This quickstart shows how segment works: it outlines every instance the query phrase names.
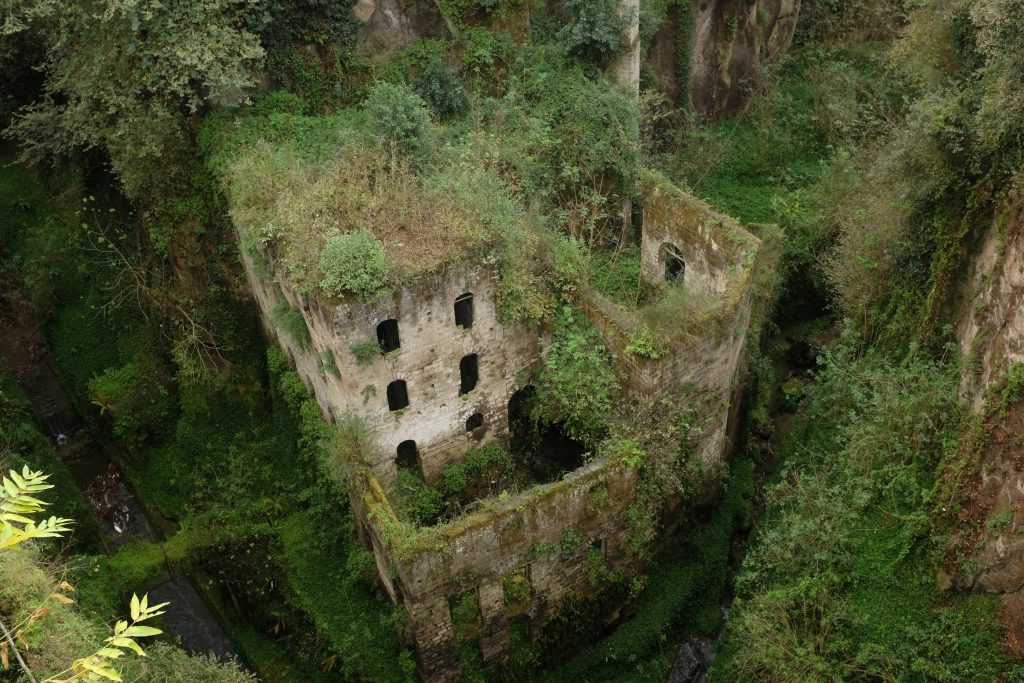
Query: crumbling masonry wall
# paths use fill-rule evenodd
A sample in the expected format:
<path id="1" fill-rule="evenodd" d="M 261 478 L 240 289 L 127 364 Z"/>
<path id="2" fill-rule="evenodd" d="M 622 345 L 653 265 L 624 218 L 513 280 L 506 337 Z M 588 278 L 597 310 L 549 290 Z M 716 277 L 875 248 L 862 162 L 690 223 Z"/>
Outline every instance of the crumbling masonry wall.
<path id="1" fill-rule="evenodd" d="M 637 471 L 621 462 L 594 461 L 558 482 L 538 487 L 442 526 L 417 530 L 414 536 L 402 536 L 386 498 L 371 477 L 359 481 L 360 492 L 352 494 L 360 530 L 372 547 L 388 556 L 388 582 L 398 602 L 407 606 L 410 627 L 416 642 L 420 669 L 429 681 L 455 681 L 460 679 L 460 650 L 464 647 L 477 647 L 485 664 L 500 661 L 508 649 L 510 623 L 523 619 L 528 629 L 538 628 L 555 614 L 564 597 L 594 592 L 599 584 L 593 573 L 596 563 L 609 568 L 623 567 L 632 561 L 626 550 L 631 531 L 625 512 L 633 502 Z M 507 603 L 501 580 L 515 570 L 524 571 L 529 582 L 529 596 L 524 602 Z M 449 601 L 467 598 L 476 602 L 480 618 L 457 634 Z"/>
<path id="2" fill-rule="evenodd" d="M 635 332 L 643 323 L 642 314 L 625 311 L 593 290 L 584 297 L 583 307 L 617 357 L 619 372 L 625 378 L 626 388 L 635 395 L 653 398 L 689 385 L 702 418 L 700 434 L 695 445 L 698 453 L 708 467 L 719 465 L 729 446 L 730 409 L 737 401 L 747 346 L 755 290 L 753 276 L 759 266 L 760 240 L 730 218 L 712 211 L 706 204 L 658 178 L 649 178 L 644 196 L 641 274 L 647 284 L 657 290 L 681 286 L 708 298 L 708 309 L 699 313 L 698 335 L 679 333 L 669 337 L 666 355 L 656 359 L 626 353 Z M 666 264 L 670 254 L 666 247 L 682 258 L 685 267 L 679 283 L 666 283 Z"/>
<path id="3" fill-rule="evenodd" d="M 493 265 L 452 265 L 443 273 L 425 276 L 376 301 L 326 301 L 300 296 L 259 275 L 252 253 L 245 256 L 247 274 L 266 321 L 283 300 L 300 311 L 312 341 L 304 346 L 286 334 L 278 335 L 304 381 L 329 419 L 349 411 L 373 427 L 379 443 L 353 471 L 348 489 L 361 541 L 374 552 L 381 580 L 395 604 L 404 607 L 421 672 L 428 681 L 459 681 L 461 648 L 478 648 L 484 663 L 499 662 L 508 650 L 510 625 L 521 621 L 533 633 L 553 616 L 567 597 L 595 592 L 595 563 L 609 570 L 628 568 L 636 559 L 626 551 L 633 533 L 626 512 L 634 501 L 638 472 L 626 462 L 602 460 L 589 462 L 560 481 L 536 487 L 505 499 L 488 499 L 458 519 L 439 526 L 415 529 L 398 521 L 382 488 L 395 477 L 397 444 L 410 439 L 417 442 L 419 464 L 427 481 L 436 480 L 442 468 L 476 445 L 507 434 L 507 402 L 516 389 L 516 374 L 539 359 L 540 330 L 500 323 L 495 298 L 499 274 Z M 727 447 L 731 402 L 739 384 L 751 311 L 752 276 L 760 242 L 742 228 L 667 184 L 650 183 L 644 199 L 643 276 L 654 286 L 681 286 L 665 282 L 665 244 L 686 263 L 682 285 L 707 289 L 716 297 L 708 334 L 671 340 L 667 355 L 658 359 L 631 356 L 624 351 L 641 322 L 638 314 L 622 310 L 593 291 L 582 298 L 582 307 L 614 351 L 628 391 L 651 398 L 688 385 L 702 417 L 695 446 L 713 473 Z M 387 319 L 399 322 L 400 348 L 360 365 L 351 348 L 377 340 L 376 326 Z M 479 380 L 474 390 L 460 397 L 459 361 L 471 352 L 479 355 Z M 474 295 L 474 322 L 468 330 L 455 325 L 454 301 L 469 291 Z M 407 382 L 409 408 L 389 411 L 385 387 L 398 379 Z M 527 577 L 527 598 L 508 601 L 501 580 L 513 572 Z M 466 600 L 476 607 L 476 618 L 469 624 L 453 622 L 453 605 Z M 479 412 L 484 425 L 467 433 L 466 419 Z M 324 356 L 332 352 L 336 373 Z"/>
<path id="4" fill-rule="evenodd" d="M 445 273 L 421 277 L 392 293 L 368 302 L 356 299 L 328 301 L 296 294 L 288 288 L 256 274 L 251 255 L 244 256 L 253 293 L 266 321 L 282 300 L 301 311 L 312 340 L 306 348 L 286 334 L 276 333 L 298 372 L 329 420 L 350 411 L 375 429 L 380 449 L 369 464 L 381 482 L 392 482 L 397 472 L 396 454 L 399 443 L 415 440 L 421 472 L 428 482 L 436 481 L 444 467 L 473 448 L 508 432 L 507 402 L 516 390 L 516 374 L 539 358 L 539 333 L 523 324 L 503 325 L 499 320 L 496 300 L 497 268 L 485 265 L 452 267 Z M 356 346 L 377 343 L 377 326 L 385 320 L 397 320 L 400 348 L 360 364 L 352 350 Z M 479 377 L 475 389 L 460 396 L 460 360 L 471 354 L 478 354 Z M 454 305 L 457 298 L 472 293 L 474 323 L 467 329 L 456 324 Z M 396 412 L 388 408 L 387 385 L 404 380 L 410 406 Z M 476 414 L 482 415 L 482 426 L 467 431 L 467 419 Z M 331 356 L 338 372 L 330 367 Z"/>

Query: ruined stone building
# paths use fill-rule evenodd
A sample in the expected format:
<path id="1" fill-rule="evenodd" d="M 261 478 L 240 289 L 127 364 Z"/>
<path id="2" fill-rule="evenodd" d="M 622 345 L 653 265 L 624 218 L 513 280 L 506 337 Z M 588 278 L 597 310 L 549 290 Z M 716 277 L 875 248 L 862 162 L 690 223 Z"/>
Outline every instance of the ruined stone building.
<path id="1" fill-rule="evenodd" d="M 502 324 L 497 307 L 498 268 L 494 263 L 455 261 L 438 271 L 414 278 L 391 295 L 374 301 L 334 300 L 295 294 L 288 286 L 255 276 L 251 257 L 246 259 L 248 276 L 266 320 L 283 298 L 302 313 L 312 341 L 302 346 L 283 334 L 280 341 L 329 420 L 351 413 L 372 427 L 376 442 L 348 483 L 361 541 L 375 554 L 381 580 L 393 602 L 405 608 L 421 672 L 428 681 L 459 680 L 461 647 L 477 647 L 485 663 L 499 662 L 508 649 L 510 627 L 536 629 L 551 617 L 567 595 L 588 593 L 587 558 L 598 554 L 612 570 L 636 561 L 626 549 L 630 531 L 626 513 L 634 498 L 638 469 L 619 459 L 595 458 L 555 482 L 540 484 L 515 494 L 488 499 L 450 522 L 398 534 L 399 522 L 384 491 L 403 466 L 434 483 L 446 465 L 463 457 L 474 446 L 508 436 L 509 403 L 520 389 L 517 378 L 540 358 L 545 333 L 524 323 Z M 662 181 L 646 181 L 641 245 L 643 277 L 652 288 L 689 287 L 716 298 L 713 332 L 692 339 L 657 359 L 635 357 L 623 352 L 639 323 L 637 316 L 590 290 L 579 304 L 616 355 L 625 392 L 650 399 L 687 385 L 703 422 L 694 448 L 712 472 L 725 453 L 748 334 L 759 240 L 732 221 Z M 472 624 L 454 623 L 453 608 L 471 604 Z M 502 585 L 512 577 L 528 588 L 512 599 Z M 361 346 L 371 351 L 361 359 L 350 350 Z"/>

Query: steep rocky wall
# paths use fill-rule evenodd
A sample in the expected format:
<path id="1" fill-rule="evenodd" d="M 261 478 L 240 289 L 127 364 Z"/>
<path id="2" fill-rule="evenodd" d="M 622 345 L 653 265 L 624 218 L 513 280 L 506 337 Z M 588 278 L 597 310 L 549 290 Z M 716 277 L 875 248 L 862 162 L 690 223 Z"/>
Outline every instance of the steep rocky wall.
<path id="1" fill-rule="evenodd" d="M 778 60 L 790 46 L 799 16 L 800 0 L 694 0 L 690 72 L 690 101 L 695 111 L 710 118 L 740 113 L 745 110 L 762 67 Z"/>
<path id="2" fill-rule="evenodd" d="M 1019 192 L 1002 205 L 969 265 L 958 298 L 956 336 L 963 353 L 970 359 L 964 377 L 964 390 L 972 399 L 976 408 L 980 407 L 986 390 L 998 382 L 1013 365 L 1024 361 L 1024 237 L 1024 200 Z"/>
<path id="3" fill-rule="evenodd" d="M 1001 206 L 971 257 L 957 297 L 955 320 L 957 342 L 967 358 L 962 377 L 961 392 L 981 414 L 978 423 L 970 428 L 961 444 L 958 460 L 965 464 L 951 492 L 957 498 L 947 507 L 956 511 L 948 571 L 939 571 L 940 585 L 997 594 L 1004 604 L 1000 613 L 1007 631 L 1007 645 L 1018 655 L 1024 654 L 1024 463 L 1021 446 L 1024 441 L 1024 397 L 1003 393 L 1006 377 L 1024 360 L 1024 192 L 1018 187 Z"/>
<path id="4" fill-rule="evenodd" d="M 454 35 L 454 28 L 443 16 L 434 0 L 358 0 L 353 9 L 354 14 L 363 24 L 359 39 L 360 49 L 368 53 L 389 52 L 402 49 L 415 40 L 421 38 L 448 38 Z"/>

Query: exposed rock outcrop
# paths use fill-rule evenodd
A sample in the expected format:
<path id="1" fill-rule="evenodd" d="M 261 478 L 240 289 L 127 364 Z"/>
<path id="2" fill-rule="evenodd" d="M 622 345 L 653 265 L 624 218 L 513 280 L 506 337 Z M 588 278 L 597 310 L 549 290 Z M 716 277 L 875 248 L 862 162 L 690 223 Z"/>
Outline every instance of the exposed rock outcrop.
<path id="1" fill-rule="evenodd" d="M 449 37 L 455 32 L 433 0 L 359 0 L 352 10 L 364 24 L 359 41 L 361 49 L 372 53 L 399 50 L 418 38 L 441 37 Z"/>
<path id="2" fill-rule="evenodd" d="M 962 391 L 976 410 L 985 410 L 984 422 L 964 439 L 960 456 L 974 474 L 956 483 L 956 494 L 961 500 L 950 547 L 952 563 L 959 566 L 959 573 L 940 572 L 940 586 L 1002 595 L 1002 618 L 1007 631 L 1007 644 L 1019 654 L 1024 653 L 1024 448 L 1024 397 L 1005 390 L 1005 379 L 1014 366 L 1024 361 L 1024 209 L 1024 189 L 1019 178 L 998 210 L 969 263 L 956 306 L 956 336 L 962 351 L 968 358 L 963 374 Z"/>
<path id="3" fill-rule="evenodd" d="M 999 381 L 1014 364 L 1024 361 L 1024 272 L 1024 178 L 1016 182 L 1016 190 L 997 212 L 992 225 L 983 238 L 980 247 L 968 267 L 967 276 L 959 298 L 956 335 L 961 349 L 970 359 L 964 379 L 964 391 L 973 398 L 976 409 L 981 406 L 985 391 Z"/>
<path id="4" fill-rule="evenodd" d="M 800 0 L 695 0 L 693 10 L 692 52 L 690 68 L 690 99 L 695 112 L 710 118 L 740 113 L 746 109 L 761 68 L 782 56 L 791 44 L 800 9 Z"/>

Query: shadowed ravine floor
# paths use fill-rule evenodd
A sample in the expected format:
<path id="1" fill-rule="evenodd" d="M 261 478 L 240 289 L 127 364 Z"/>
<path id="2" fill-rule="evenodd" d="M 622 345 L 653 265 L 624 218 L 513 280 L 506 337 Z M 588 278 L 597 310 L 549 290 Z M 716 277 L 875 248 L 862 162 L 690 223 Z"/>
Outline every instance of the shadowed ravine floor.
<path id="1" fill-rule="evenodd" d="M 139 541 L 157 542 L 164 539 L 147 517 L 135 494 L 101 445 L 94 440 L 74 410 L 53 367 L 54 361 L 43 339 L 38 321 L 17 292 L 0 293 L 0 326 L 5 331 L 0 337 L 0 360 L 6 365 L 29 400 L 38 423 L 50 439 L 67 466 L 102 528 L 104 546 L 108 554 L 127 544 Z M 167 577 L 151 585 L 137 587 L 137 593 L 149 592 L 151 602 L 171 602 L 162 620 L 167 632 L 179 639 L 183 647 L 191 653 L 214 653 L 223 660 L 236 654 L 231 642 L 189 578 L 170 562 L 167 562 Z"/>

